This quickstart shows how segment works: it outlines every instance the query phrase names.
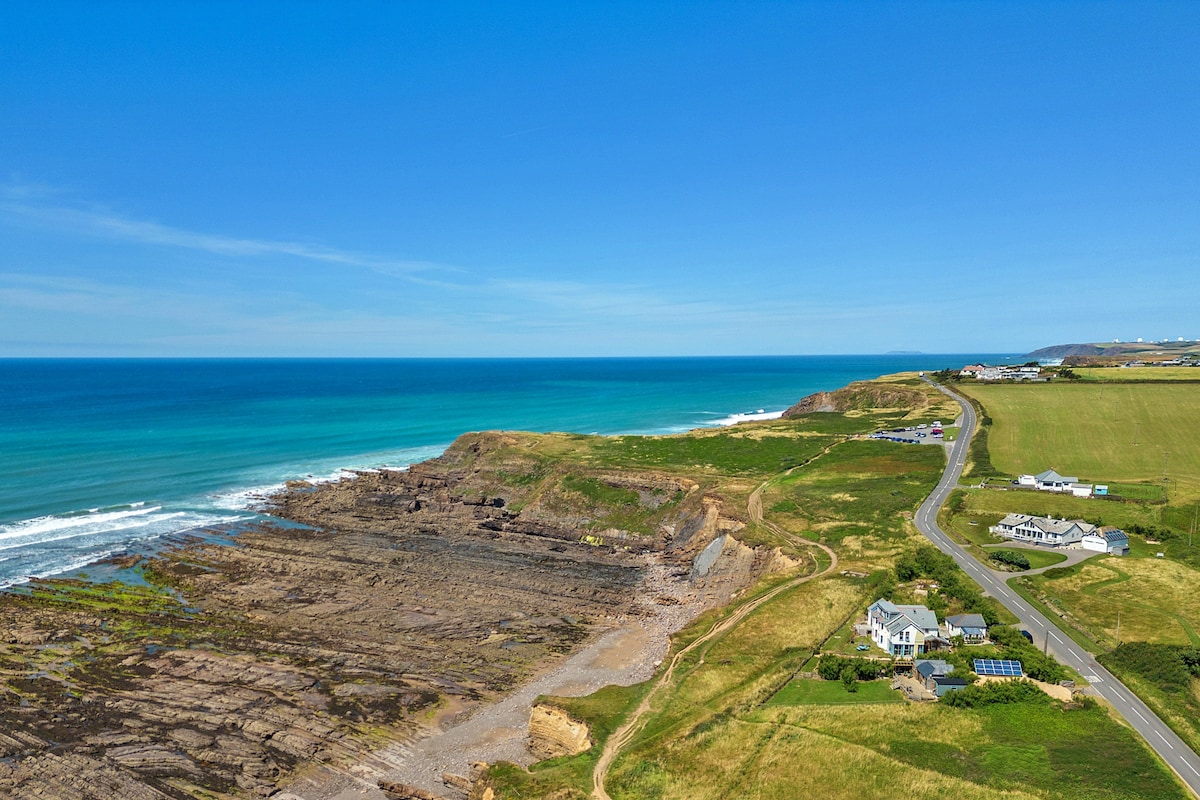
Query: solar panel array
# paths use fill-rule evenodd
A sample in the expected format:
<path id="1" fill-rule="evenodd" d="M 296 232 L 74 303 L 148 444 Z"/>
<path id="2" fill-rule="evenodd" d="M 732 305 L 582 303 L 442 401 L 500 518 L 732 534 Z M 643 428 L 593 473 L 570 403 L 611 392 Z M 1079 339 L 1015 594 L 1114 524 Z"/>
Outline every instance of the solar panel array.
<path id="1" fill-rule="evenodd" d="M 977 675 L 984 676 L 1023 677 L 1022 665 L 1020 661 L 991 659 L 974 659 L 974 670 Z"/>

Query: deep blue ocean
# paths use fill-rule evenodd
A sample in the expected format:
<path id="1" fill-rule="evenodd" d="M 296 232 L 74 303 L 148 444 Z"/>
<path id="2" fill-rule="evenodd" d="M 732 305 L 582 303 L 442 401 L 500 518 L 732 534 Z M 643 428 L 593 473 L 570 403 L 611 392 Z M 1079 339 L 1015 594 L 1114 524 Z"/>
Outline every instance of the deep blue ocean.
<path id="1" fill-rule="evenodd" d="M 0 586 L 75 570 L 111 554 L 147 549 L 169 535 L 252 520 L 254 499 L 289 479 L 335 477 L 341 470 L 406 465 L 437 455 L 462 432 L 492 429 L 601 433 L 670 433 L 780 412 L 807 394 L 898 371 L 938 369 L 997 357 L 974 354 L 956 355 L 471 360 L 0 360 Z"/>

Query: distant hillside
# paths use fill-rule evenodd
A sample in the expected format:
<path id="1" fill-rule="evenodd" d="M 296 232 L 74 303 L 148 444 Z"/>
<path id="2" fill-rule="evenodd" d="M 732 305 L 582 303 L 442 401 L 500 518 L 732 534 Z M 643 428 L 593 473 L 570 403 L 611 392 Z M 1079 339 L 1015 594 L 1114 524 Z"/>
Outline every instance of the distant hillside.
<path id="1" fill-rule="evenodd" d="M 1127 342 L 1072 344 L 1057 345 L 1038 349 L 1026 355 L 1029 360 L 1059 358 L 1068 359 L 1067 363 L 1082 364 L 1090 364 L 1109 361 L 1124 361 L 1133 358 L 1150 361 L 1159 360 L 1167 360 L 1189 354 L 1200 354 L 1200 342 L 1190 341 L 1165 342 Z"/>

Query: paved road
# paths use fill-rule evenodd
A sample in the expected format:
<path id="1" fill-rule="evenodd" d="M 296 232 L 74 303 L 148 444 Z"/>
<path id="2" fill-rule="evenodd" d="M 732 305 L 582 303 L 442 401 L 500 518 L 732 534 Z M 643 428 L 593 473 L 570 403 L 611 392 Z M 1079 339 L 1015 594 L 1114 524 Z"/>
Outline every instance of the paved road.
<path id="1" fill-rule="evenodd" d="M 915 519 L 918 529 L 938 547 L 953 558 L 985 591 L 1018 617 L 1023 627 L 1034 635 L 1035 643 L 1046 647 L 1055 658 L 1080 673 L 1091 685 L 1091 692 L 1109 702 L 1179 776 L 1196 797 L 1200 797 L 1200 758 L 1134 694 L 1053 623 L 1007 586 L 1004 581 L 949 538 L 937 525 L 937 513 L 949 494 L 958 484 L 976 419 L 973 407 L 962 398 L 941 386 L 932 384 L 961 404 L 964 416 L 960 436 L 948 449 L 949 459 L 947 468 L 936 489 L 919 508 Z"/>

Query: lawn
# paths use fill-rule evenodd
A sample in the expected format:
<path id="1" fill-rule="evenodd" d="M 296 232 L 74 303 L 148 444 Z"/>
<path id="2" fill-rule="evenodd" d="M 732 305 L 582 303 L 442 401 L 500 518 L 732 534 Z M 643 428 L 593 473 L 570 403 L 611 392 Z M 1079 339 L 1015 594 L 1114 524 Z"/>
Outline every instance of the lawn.
<path id="1" fill-rule="evenodd" d="M 798 678 L 788 684 L 767 702 L 765 706 L 784 705 L 810 705 L 873 703 L 898 703 L 905 702 L 900 692 L 891 688 L 890 681 L 885 679 L 856 683 L 856 691 L 850 693 L 840 681 L 829 681 Z"/>
<path id="2" fill-rule="evenodd" d="M 988 557 L 997 550 L 1008 550 L 1025 556 L 1030 564 L 1029 569 L 1038 569 L 1053 566 L 1067 560 L 1067 554 L 1050 550 L 1036 550 L 1029 548 L 1015 548 L 1002 545 L 998 547 L 989 547 L 982 551 L 982 555 Z M 988 564 L 994 568 L 998 566 L 993 563 Z"/>
<path id="3" fill-rule="evenodd" d="M 1171 479 L 1172 489 L 1193 500 L 1200 495 L 1200 390 L 1189 384 L 1135 384 L 1055 383 L 1031 385 L 997 385 L 963 384 L 959 388 L 982 403 L 993 422 L 987 440 L 992 464 L 999 472 L 1009 474 L 1036 473 L 1048 468 L 1092 482 L 1145 482 Z"/>

